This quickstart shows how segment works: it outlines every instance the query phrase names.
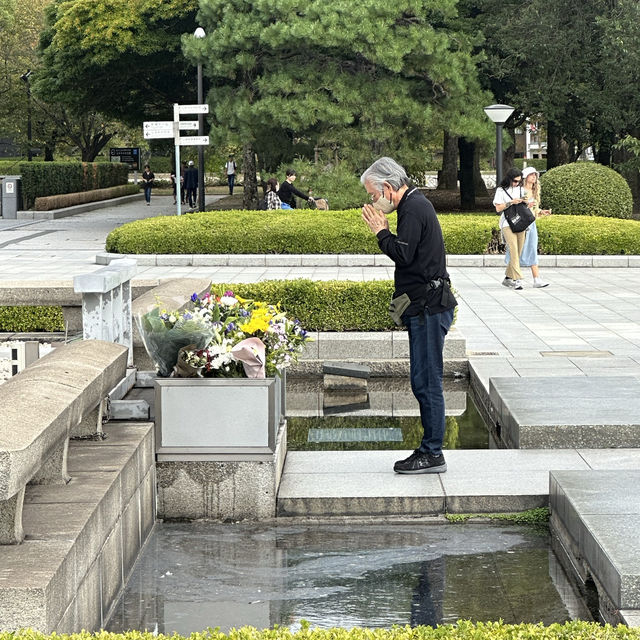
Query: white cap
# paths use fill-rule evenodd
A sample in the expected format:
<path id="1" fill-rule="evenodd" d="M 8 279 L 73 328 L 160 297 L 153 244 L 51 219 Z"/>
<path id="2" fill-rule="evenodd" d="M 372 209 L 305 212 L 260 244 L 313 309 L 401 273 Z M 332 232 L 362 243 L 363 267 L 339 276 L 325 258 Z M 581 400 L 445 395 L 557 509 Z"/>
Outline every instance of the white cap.
<path id="1" fill-rule="evenodd" d="M 193 166 L 194 165 L 194 161 L 192 160 L 191 159 L 188 163 L 189 166 Z"/>
<path id="2" fill-rule="evenodd" d="M 538 171 L 532 166 L 528 166 L 523 170 L 522 175 L 523 180 L 530 175 L 534 173 L 538 174 Z"/>

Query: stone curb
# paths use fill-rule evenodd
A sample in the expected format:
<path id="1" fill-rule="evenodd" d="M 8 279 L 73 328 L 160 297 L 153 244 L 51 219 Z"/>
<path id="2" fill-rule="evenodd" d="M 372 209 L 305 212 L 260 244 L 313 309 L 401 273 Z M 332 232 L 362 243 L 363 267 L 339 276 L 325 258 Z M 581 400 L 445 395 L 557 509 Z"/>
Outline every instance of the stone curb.
<path id="1" fill-rule="evenodd" d="M 125 204 L 128 202 L 142 199 L 145 193 L 141 193 L 128 195 L 110 199 L 85 203 L 73 206 L 45 211 L 25 210 L 21 210 L 17 212 L 17 220 L 53 220 L 63 218 L 90 211 Z"/>
<path id="2" fill-rule="evenodd" d="M 387 256 L 379 254 L 211 254 L 120 254 L 101 252 L 96 254 L 95 263 L 101 265 L 107 265 L 113 260 L 123 258 L 133 258 L 142 266 L 223 267 L 227 266 L 244 267 L 394 267 L 393 263 Z M 627 267 L 640 268 L 640 255 L 540 255 L 538 260 L 541 267 Z M 447 263 L 448 267 L 505 267 L 504 254 L 493 255 L 447 255 Z"/>

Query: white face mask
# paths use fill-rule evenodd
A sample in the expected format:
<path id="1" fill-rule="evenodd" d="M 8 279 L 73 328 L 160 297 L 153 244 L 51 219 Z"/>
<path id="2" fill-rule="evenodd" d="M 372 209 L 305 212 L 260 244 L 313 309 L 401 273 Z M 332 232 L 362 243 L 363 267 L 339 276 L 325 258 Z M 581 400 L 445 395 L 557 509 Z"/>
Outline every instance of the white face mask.
<path id="1" fill-rule="evenodd" d="M 394 211 L 396 207 L 393 202 L 385 198 L 383 190 L 383 193 L 377 201 L 373 203 L 373 207 L 377 210 L 386 215 Z"/>

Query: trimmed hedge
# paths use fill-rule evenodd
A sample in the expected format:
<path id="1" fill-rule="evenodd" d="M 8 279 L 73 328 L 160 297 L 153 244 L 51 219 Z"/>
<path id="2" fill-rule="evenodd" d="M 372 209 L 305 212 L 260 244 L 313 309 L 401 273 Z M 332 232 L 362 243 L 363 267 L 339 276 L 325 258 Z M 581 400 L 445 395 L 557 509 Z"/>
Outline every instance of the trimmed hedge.
<path id="1" fill-rule="evenodd" d="M 550 255 L 640 255 L 640 222 L 633 220 L 606 219 L 590 216 L 557 216 L 553 215 L 538 220 L 537 225 L 539 236 L 539 253 Z"/>
<path id="2" fill-rule="evenodd" d="M 572 214 L 621 218 L 630 218 L 632 214 L 633 200 L 630 188 L 624 178 L 617 172 L 600 164 L 588 162 L 579 162 L 556 167 L 545 173 L 541 179 L 542 208 L 551 208 L 554 214 Z"/>
<path id="3" fill-rule="evenodd" d="M 227 288 L 244 298 L 268 301 L 273 304 L 279 303 L 290 316 L 298 319 L 307 331 L 388 331 L 396 328 L 388 313 L 388 307 L 394 288 L 392 281 L 373 281 L 363 282 L 341 281 L 315 281 L 298 279 L 296 280 L 271 280 L 247 284 L 212 284 L 212 291 L 221 295 Z"/>
<path id="4" fill-rule="evenodd" d="M 325 629 L 312 628 L 307 621 L 301 620 L 301 630 L 293 632 L 284 627 L 276 626 L 271 629 L 258 630 L 252 626 L 231 630 L 228 635 L 212 628 L 200 633 L 194 632 L 189 636 L 188 640 L 636 640 L 640 639 L 640 628 L 630 628 L 623 625 L 613 626 L 591 622 L 573 621 L 545 626 L 541 624 L 507 624 L 503 622 L 475 622 L 460 620 L 454 625 L 448 624 L 435 627 L 423 626 L 395 626 L 390 629 L 375 628 L 369 629 L 355 627 L 348 629 L 333 628 Z M 93 634 L 86 631 L 70 635 L 46 634 L 29 629 L 12 632 L 0 632 L 0 640 L 123 640 L 155 640 L 159 639 L 187 640 L 185 636 L 156 634 L 148 631 L 129 631 L 125 633 L 113 633 L 102 631 Z M 211 620 L 212 625 L 216 625 L 216 620 Z"/>
<path id="5" fill-rule="evenodd" d="M 106 248 L 109 252 L 140 254 L 266 254 L 378 254 L 379 250 L 376 239 L 363 222 L 360 210 L 353 210 L 320 212 L 311 210 L 271 212 L 261 211 L 219 211 L 188 214 L 180 217 L 166 216 L 146 219 L 128 223 L 112 231 L 107 237 Z M 480 254 L 485 253 L 492 236 L 492 229 L 497 227 L 498 217 L 494 215 L 440 215 L 447 253 Z M 396 226 L 396 214 L 390 214 L 389 220 L 392 231 Z"/>
<path id="6" fill-rule="evenodd" d="M 64 321 L 61 307 L 53 306 L 0 306 L 0 331 L 7 332 L 24 332 L 47 331 L 51 332 L 64 330 Z"/>
<path id="7" fill-rule="evenodd" d="M 100 189 L 128 183 L 128 165 L 118 163 L 39 162 L 21 162 L 18 168 L 18 172 L 22 177 L 21 183 L 23 204 L 23 209 L 31 209 L 34 205 L 36 197 L 40 197 Z"/>
<path id="8" fill-rule="evenodd" d="M 131 222 L 112 231 L 107 238 L 106 248 L 109 252 L 128 254 L 379 254 L 378 242 L 365 226 L 357 210 L 346 211 L 278 213 L 246 211 L 207 212 L 184 215 L 180 217 L 164 216 Z M 566 255 L 640 255 L 640 222 L 633 220 L 605 219 L 588 216 L 565 215 L 538 219 L 539 253 Z M 498 234 L 499 216 L 490 214 L 445 214 L 439 216 L 443 232 L 447 253 L 455 255 L 478 255 L 488 253 L 493 236 Z M 391 229 L 395 229 L 396 217 L 394 213 L 389 217 Z"/>
<path id="9" fill-rule="evenodd" d="M 140 190 L 137 184 L 126 184 L 107 188 L 50 196 L 38 197 L 35 201 L 35 211 L 45 211 L 67 207 L 92 202 L 110 199 L 139 193 Z"/>

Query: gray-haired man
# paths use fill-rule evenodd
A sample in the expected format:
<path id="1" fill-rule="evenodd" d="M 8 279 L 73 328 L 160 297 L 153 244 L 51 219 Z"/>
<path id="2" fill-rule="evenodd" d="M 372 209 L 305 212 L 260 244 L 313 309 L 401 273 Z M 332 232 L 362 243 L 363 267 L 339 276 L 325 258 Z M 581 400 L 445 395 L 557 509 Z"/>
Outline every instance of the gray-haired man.
<path id="1" fill-rule="evenodd" d="M 392 307 L 396 307 L 396 314 L 408 329 L 410 349 L 410 373 L 412 390 L 419 403 L 424 436 L 420 445 L 407 459 L 395 462 L 394 471 L 401 473 L 442 473 L 447 469 L 442 450 L 445 427 L 445 412 L 442 382 L 444 339 L 453 321 L 453 311 L 457 303 L 451 291 L 441 228 L 433 206 L 416 187 L 411 187 L 405 169 L 391 158 L 383 157 L 376 161 L 362 174 L 361 180 L 373 203 L 363 205 L 362 217 L 372 232 L 377 236 L 379 248 L 395 262 L 394 282 L 395 289 Z M 397 236 L 391 233 L 386 215 L 397 209 Z"/>

